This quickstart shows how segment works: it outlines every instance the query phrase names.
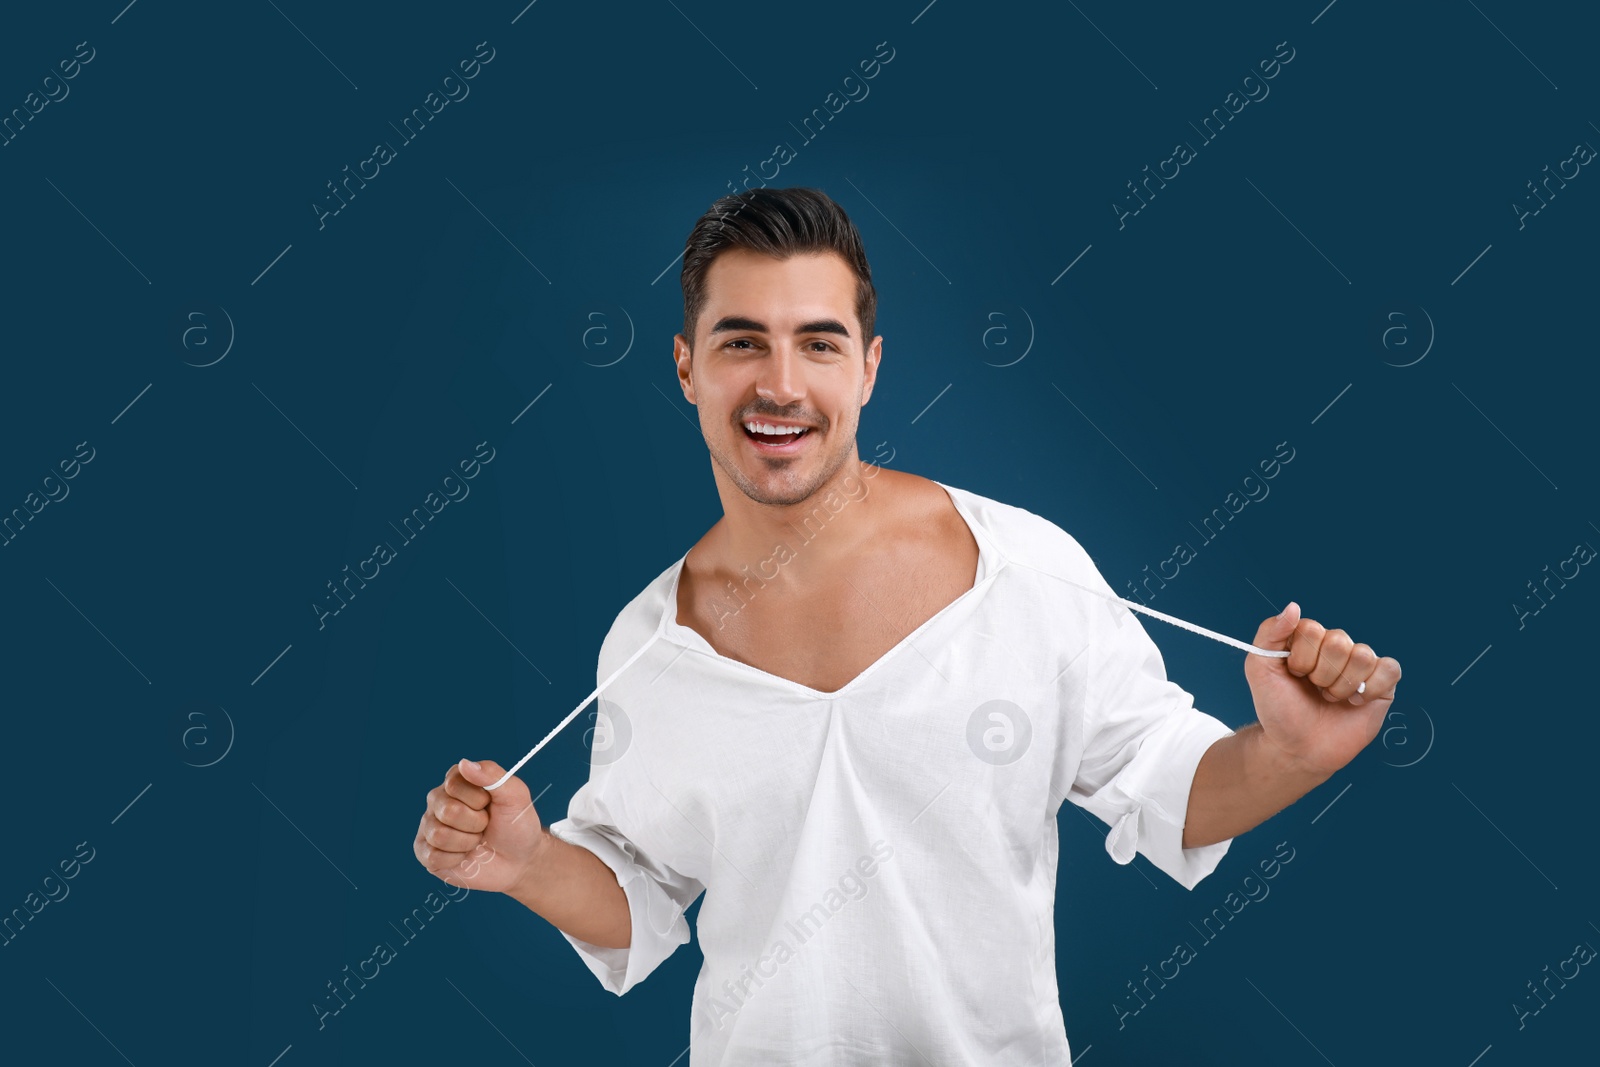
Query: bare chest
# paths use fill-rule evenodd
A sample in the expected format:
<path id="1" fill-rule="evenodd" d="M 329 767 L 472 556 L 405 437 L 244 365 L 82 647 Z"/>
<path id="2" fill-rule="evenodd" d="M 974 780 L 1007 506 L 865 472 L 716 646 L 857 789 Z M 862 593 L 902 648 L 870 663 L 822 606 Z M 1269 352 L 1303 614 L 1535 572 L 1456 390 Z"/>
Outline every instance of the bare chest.
<path id="1" fill-rule="evenodd" d="M 973 587 L 978 561 L 977 545 L 963 527 L 961 538 L 897 548 L 882 558 L 841 568 L 813 582 L 745 582 L 733 591 L 690 581 L 687 572 L 680 578 L 678 622 L 698 632 L 719 654 L 820 692 L 836 693 L 898 646 L 911 633 Z"/>

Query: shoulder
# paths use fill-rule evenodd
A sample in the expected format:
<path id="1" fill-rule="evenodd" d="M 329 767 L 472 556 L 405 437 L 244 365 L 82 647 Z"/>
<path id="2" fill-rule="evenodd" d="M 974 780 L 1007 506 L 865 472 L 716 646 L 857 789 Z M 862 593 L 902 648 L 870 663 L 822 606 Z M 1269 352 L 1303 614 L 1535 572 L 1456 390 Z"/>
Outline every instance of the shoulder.
<path id="1" fill-rule="evenodd" d="M 630 656 L 652 638 L 658 630 L 680 561 L 675 560 L 626 604 L 615 617 L 601 645 L 598 660 L 597 678 L 606 678 Z"/>
<path id="2" fill-rule="evenodd" d="M 1087 573 L 1098 577 L 1098 571 L 1085 548 L 1076 538 L 1051 519 L 1022 507 L 995 499 L 957 486 L 941 483 L 983 529 L 1008 562 L 1053 575 L 1081 581 Z"/>

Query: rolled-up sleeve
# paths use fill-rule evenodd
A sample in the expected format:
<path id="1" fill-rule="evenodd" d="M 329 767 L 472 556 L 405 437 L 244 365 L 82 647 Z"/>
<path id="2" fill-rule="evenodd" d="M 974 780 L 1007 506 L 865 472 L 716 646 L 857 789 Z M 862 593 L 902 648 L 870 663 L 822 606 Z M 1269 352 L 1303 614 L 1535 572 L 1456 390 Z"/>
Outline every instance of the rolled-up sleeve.
<path id="1" fill-rule="evenodd" d="M 1081 760 L 1067 799 L 1101 818 L 1110 828 L 1105 847 L 1115 863 L 1128 864 L 1137 852 L 1189 890 L 1216 868 L 1232 843 L 1232 838 L 1194 848 L 1181 847 L 1193 777 L 1202 756 L 1214 742 L 1235 732 L 1217 718 L 1195 708 L 1192 695 L 1168 679 L 1159 649 L 1130 609 L 1112 605 L 1112 611 L 1095 613 L 1104 622 L 1088 649 Z"/>
<path id="2" fill-rule="evenodd" d="M 606 989 L 620 996 L 644 979 L 682 944 L 691 938 L 684 913 L 703 890 L 703 884 L 647 857 L 615 827 L 592 817 L 593 800 L 592 781 L 579 789 L 569 805 L 568 817 L 550 824 L 547 829 L 562 840 L 589 850 L 612 870 L 628 901 L 631 928 L 630 943 L 625 949 L 597 946 L 561 932 Z"/>

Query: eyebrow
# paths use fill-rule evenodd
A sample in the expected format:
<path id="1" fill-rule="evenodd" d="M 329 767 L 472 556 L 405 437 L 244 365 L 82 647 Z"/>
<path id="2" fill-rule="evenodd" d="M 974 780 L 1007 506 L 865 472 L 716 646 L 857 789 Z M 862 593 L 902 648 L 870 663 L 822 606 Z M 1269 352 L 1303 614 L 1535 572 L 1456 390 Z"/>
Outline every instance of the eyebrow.
<path id="1" fill-rule="evenodd" d="M 749 318 L 738 316 L 725 316 L 716 322 L 710 332 L 712 336 L 723 332 L 746 331 L 765 333 L 769 332 L 765 324 Z M 814 333 L 825 333 L 834 334 L 849 338 L 851 334 L 847 327 L 836 319 L 821 319 L 800 324 L 795 331 L 795 335 Z"/>

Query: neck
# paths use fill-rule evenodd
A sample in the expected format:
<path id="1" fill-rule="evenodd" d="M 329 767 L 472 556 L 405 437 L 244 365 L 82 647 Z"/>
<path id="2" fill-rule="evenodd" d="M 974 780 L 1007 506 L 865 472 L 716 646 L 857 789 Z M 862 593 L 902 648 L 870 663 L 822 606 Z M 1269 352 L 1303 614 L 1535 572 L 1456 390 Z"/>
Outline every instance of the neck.
<path id="1" fill-rule="evenodd" d="M 882 468 L 862 463 L 854 449 L 844 463 L 804 501 L 786 505 L 764 504 L 749 498 L 718 469 L 715 473 L 725 514 L 715 527 L 710 566 L 737 575 L 746 567 L 764 581 L 786 588 L 807 586 L 836 570 L 839 562 L 857 551 L 886 519 L 887 502 L 883 493 Z"/>

